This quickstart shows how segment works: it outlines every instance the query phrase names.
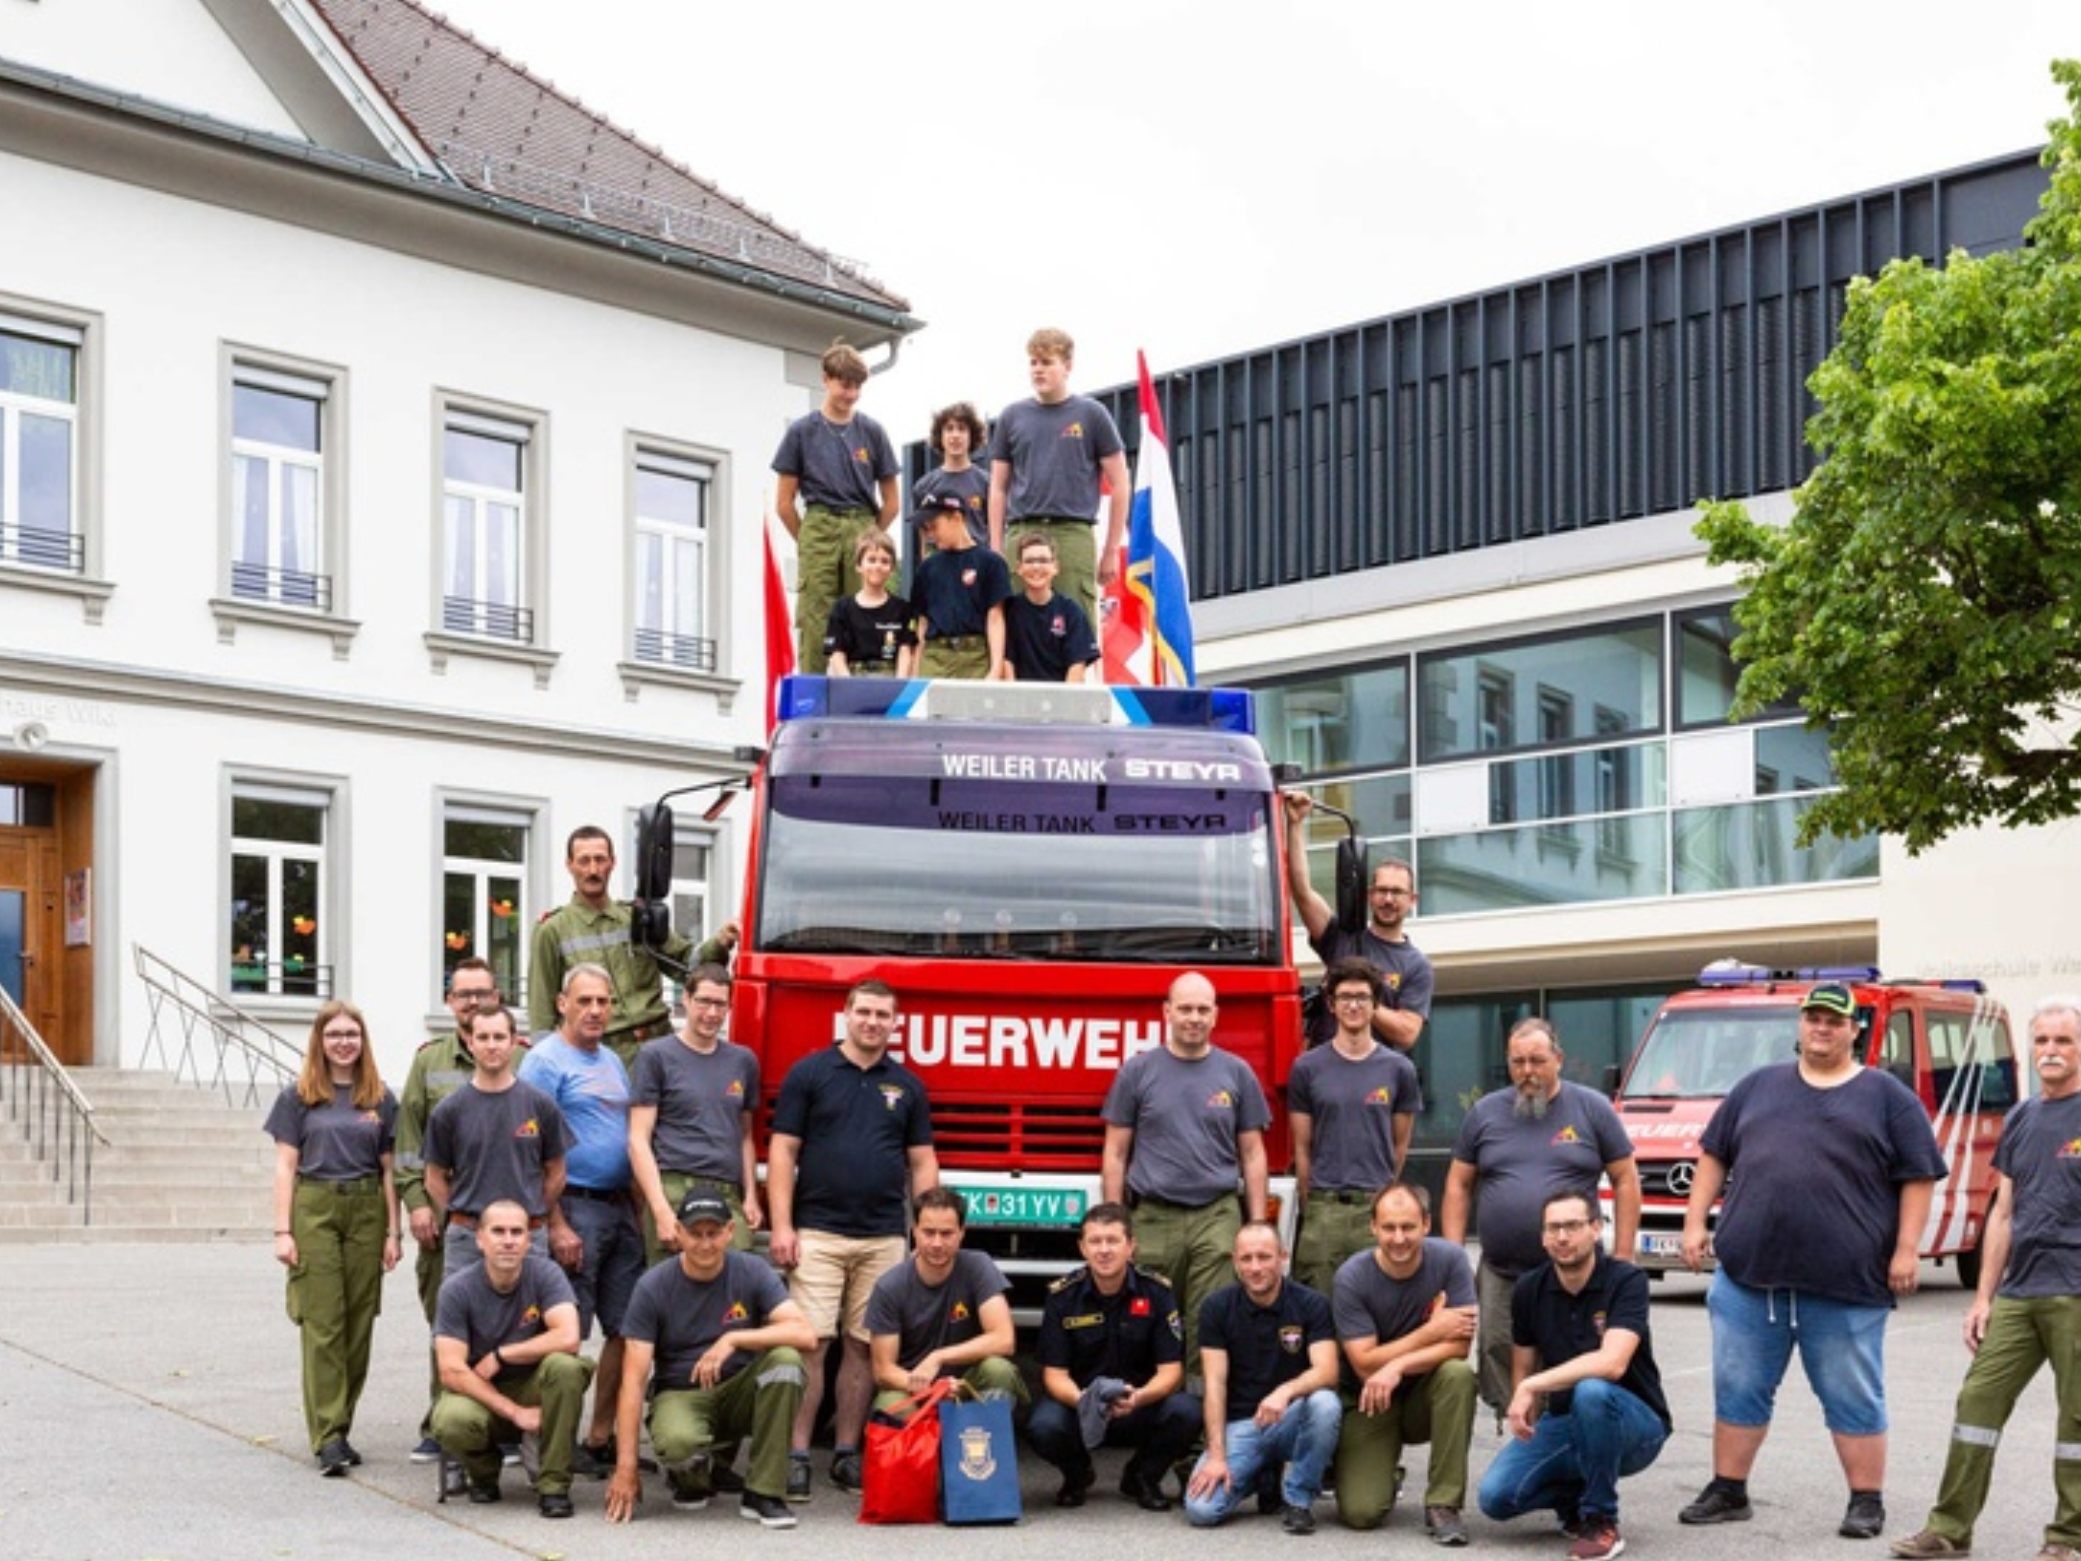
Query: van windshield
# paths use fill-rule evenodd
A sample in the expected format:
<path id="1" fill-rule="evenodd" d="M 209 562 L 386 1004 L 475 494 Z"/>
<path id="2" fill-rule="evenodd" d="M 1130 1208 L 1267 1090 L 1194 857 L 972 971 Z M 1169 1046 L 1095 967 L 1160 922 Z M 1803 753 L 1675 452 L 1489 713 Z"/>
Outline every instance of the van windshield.
<path id="1" fill-rule="evenodd" d="M 1670 1010 L 1657 1016 L 1626 1079 L 1620 1099 L 1720 1098 L 1747 1073 L 1767 1064 L 1793 1060 L 1796 1054 L 1797 1007 L 1746 1007 Z"/>
<path id="2" fill-rule="evenodd" d="M 1159 963 L 1277 964 L 1284 953 L 1267 795 L 1242 788 L 1029 782 L 894 774 L 811 774 L 773 776 L 766 819 L 756 947 L 771 951 Z"/>

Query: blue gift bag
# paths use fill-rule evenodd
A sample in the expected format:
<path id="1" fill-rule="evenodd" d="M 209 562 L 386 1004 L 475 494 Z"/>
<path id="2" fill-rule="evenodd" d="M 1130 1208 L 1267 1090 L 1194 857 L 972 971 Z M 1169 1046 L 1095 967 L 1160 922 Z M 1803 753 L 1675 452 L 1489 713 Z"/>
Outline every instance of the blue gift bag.
<path id="1" fill-rule="evenodd" d="M 1001 1397 L 969 1402 L 952 1397 L 940 1405 L 942 1518 L 950 1525 L 1015 1523 L 1023 1516 L 1010 1400 Z"/>

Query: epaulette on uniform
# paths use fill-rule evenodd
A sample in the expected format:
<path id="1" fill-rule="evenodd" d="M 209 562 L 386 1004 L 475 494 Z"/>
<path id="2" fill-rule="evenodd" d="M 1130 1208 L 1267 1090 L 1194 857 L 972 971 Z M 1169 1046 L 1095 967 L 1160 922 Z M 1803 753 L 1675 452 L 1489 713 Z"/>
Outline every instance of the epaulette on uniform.
<path id="1" fill-rule="evenodd" d="M 1088 1267 L 1080 1266 L 1060 1276 L 1048 1286 L 1049 1294 L 1058 1293 L 1088 1276 Z"/>
<path id="2" fill-rule="evenodd" d="M 1146 1279 L 1150 1279 L 1162 1284 L 1167 1288 L 1175 1290 L 1175 1286 L 1168 1276 L 1151 1268 L 1144 1267 L 1140 1265 L 1134 1265 L 1134 1272 Z"/>

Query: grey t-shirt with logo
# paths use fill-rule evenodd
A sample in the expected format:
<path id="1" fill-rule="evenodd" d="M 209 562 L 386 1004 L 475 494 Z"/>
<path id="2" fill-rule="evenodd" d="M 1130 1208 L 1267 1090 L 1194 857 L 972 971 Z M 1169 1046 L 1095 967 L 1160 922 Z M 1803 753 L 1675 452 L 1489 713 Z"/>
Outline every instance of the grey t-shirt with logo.
<path id="1" fill-rule="evenodd" d="M 1132 1194 L 1196 1208 L 1236 1192 L 1240 1168 L 1236 1137 L 1243 1131 L 1262 1131 L 1270 1121 L 1269 1107 L 1254 1073 L 1240 1059 L 1216 1046 L 1189 1063 L 1163 1045 L 1129 1059 L 1119 1070 L 1102 1106 L 1102 1118 L 1109 1124 L 1131 1128 L 1135 1132 L 1126 1180 Z"/>
<path id="2" fill-rule="evenodd" d="M 281 1091 L 264 1124 L 264 1129 L 277 1143 L 294 1145 L 299 1151 L 297 1174 L 303 1180 L 325 1182 L 348 1182 L 381 1174 L 381 1157 L 393 1150 L 398 1104 L 387 1088 L 377 1107 L 364 1108 L 353 1105 L 351 1086 L 335 1086 L 332 1100 L 315 1107 L 304 1104 L 294 1083 Z"/>
<path id="3" fill-rule="evenodd" d="M 637 1284 L 623 1321 L 622 1336 L 654 1346 L 653 1392 L 693 1390 L 693 1371 L 703 1354 L 728 1330 L 763 1328 L 774 1309 L 788 1299 L 786 1286 L 765 1260 L 734 1251 L 726 1252 L 724 1268 L 711 1282 L 690 1279 L 677 1259 L 651 1268 Z M 755 1359 L 749 1351 L 737 1350 L 726 1360 L 719 1381 L 733 1376 Z"/>
<path id="4" fill-rule="evenodd" d="M 796 420 L 787 430 L 771 464 L 773 472 L 797 478 L 802 502 L 837 509 L 879 510 L 878 481 L 896 476 L 899 469 L 892 445 L 878 421 L 858 412 L 845 424 L 832 423 L 818 409 Z"/>
<path id="5" fill-rule="evenodd" d="M 1392 1134 L 1394 1116 L 1417 1114 L 1424 1105 L 1418 1075 L 1408 1056 L 1378 1041 L 1369 1055 L 1353 1061 L 1328 1044 L 1308 1051 L 1296 1061 L 1287 1084 L 1289 1110 L 1311 1117 L 1310 1190 L 1375 1192 L 1393 1180 L 1396 1173 Z"/>
<path id="6" fill-rule="evenodd" d="M 2040 1097 L 2026 1101 L 2009 1114 L 1994 1159 L 1995 1168 L 2013 1180 L 2012 1247 L 1999 1294 L 2019 1298 L 2081 1294 L 2081 1093 L 2056 1100 Z"/>
<path id="7" fill-rule="evenodd" d="M 1397 1280 L 1382 1270 L 1374 1248 L 1354 1254 L 1339 1267 L 1333 1281 L 1332 1306 L 1338 1339 L 1346 1341 L 1370 1337 L 1380 1344 L 1411 1334 L 1442 1308 L 1473 1308 L 1477 1301 L 1471 1265 L 1461 1246 L 1430 1236 L 1422 1242 L 1418 1267 L 1408 1279 Z"/>
<path id="8" fill-rule="evenodd" d="M 512 1290 L 501 1295 L 492 1282 L 487 1267 L 480 1262 L 446 1280 L 440 1290 L 433 1331 L 436 1336 L 464 1341 L 467 1361 L 473 1366 L 494 1349 L 522 1343 L 544 1332 L 546 1314 L 557 1305 L 576 1306 L 574 1292 L 562 1269 L 551 1260 L 528 1252 Z"/>
<path id="9" fill-rule="evenodd" d="M 1547 1198 L 1566 1191 L 1594 1196 L 1606 1164 L 1633 1156 L 1633 1145 L 1606 1097 L 1565 1079 L 1544 1116 L 1536 1120 L 1515 1115 L 1516 1089 L 1507 1087 L 1485 1096 L 1467 1113 L 1452 1152 L 1453 1160 L 1474 1164 L 1477 1175 L 1477 1224 L 1484 1264 L 1499 1275 L 1515 1278 L 1546 1261 L 1540 1230 L 1541 1211 Z"/>
<path id="10" fill-rule="evenodd" d="M 1090 397 L 1073 394 L 1050 406 L 1029 398 L 1006 408 L 995 425 L 990 450 L 990 460 L 1011 463 L 1006 512 L 1009 522 L 1032 516 L 1095 520 L 1100 496 L 1100 462 L 1125 449 L 1116 425 L 1104 406 Z"/>
<path id="11" fill-rule="evenodd" d="M 915 1258 L 908 1258 L 881 1276 L 871 1292 L 865 1318 L 869 1336 L 898 1335 L 897 1361 L 906 1371 L 930 1352 L 971 1341 L 981 1333 L 980 1312 L 983 1303 L 1005 1293 L 1008 1284 L 992 1259 L 984 1252 L 962 1249 L 956 1252 L 953 1270 L 945 1282 L 934 1288 L 920 1276 Z"/>
<path id="12" fill-rule="evenodd" d="M 428 1121 L 424 1157 L 427 1164 L 443 1167 L 450 1177 L 450 1209 L 470 1215 L 478 1215 L 490 1204 L 507 1198 L 520 1203 L 532 1219 L 547 1216 L 544 1175 L 546 1164 L 565 1157 L 569 1142 L 561 1113 L 553 1100 L 536 1087 L 516 1080 L 507 1090 L 488 1094 L 469 1082 L 435 1106 Z"/>
<path id="13" fill-rule="evenodd" d="M 741 1184 L 743 1174 L 742 1135 L 744 1114 L 755 1110 L 759 1098 L 760 1076 L 757 1058 L 748 1048 L 722 1040 L 707 1054 L 696 1051 L 677 1035 L 666 1035 L 646 1043 L 637 1055 L 632 1075 L 631 1104 L 658 1108 L 651 1146 L 660 1169 Z"/>

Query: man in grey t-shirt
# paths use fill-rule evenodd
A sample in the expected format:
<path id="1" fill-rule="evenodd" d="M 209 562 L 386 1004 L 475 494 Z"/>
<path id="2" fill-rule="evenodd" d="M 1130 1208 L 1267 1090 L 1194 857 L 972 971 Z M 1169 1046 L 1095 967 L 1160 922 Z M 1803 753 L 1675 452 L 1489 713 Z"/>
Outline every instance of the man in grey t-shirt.
<path id="1" fill-rule="evenodd" d="M 450 1276 L 481 1260 L 475 1232 L 481 1211 L 494 1201 L 509 1197 L 523 1206 L 536 1233 L 535 1250 L 548 1256 L 544 1225 L 551 1202 L 562 1194 L 568 1139 L 560 1111 L 545 1093 L 516 1079 L 511 1068 L 516 1039 L 511 1011 L 498 1007 L 478 1011 L 469 1018 L 472 1079 L 440 1102 L 429 1117 L 424 1148 L 427 1193 L 445 1217 L 444 1272 Z"/>
<path id="2" fill-rule="evenodd" d="M 679 1234 L 674 1209 L 697 1187 L 719 1193 L 731 1207 L 737 1251 L 751 1251 L 754 1231 L 763 1223 L 751 1126 L 760 1095 L 760 1071 L 756 1054 L 722 1038 L 731 1002 L 732 976 L 722 964 L 703 964 L 696 969 L 686 987 L 686 1015 L 683 1032 L 649 1041 L 638 1055 L 632 1075 L 629 1148 L 634 1178 L 646 1207 L 646 1260 L 652 1267 L 678 1250 Z"/>
<path id="3" fill-rule="evenodd" d="M 1463 1519 L 1476 1391 L 1475 1375 L 1467 1360 L 1475 1330 L 1475 1286 L 1465 1252 L 1452 1242 L 1432 1238 L 1428 1193 L 1420 1186 L 1401 1184 L 1382 1190 L 1371 1207 L 1374 1246 L 1349 1258 L 1336 1273 L 1332 1294 L 1334 1321 L 1347 1368 L 1343 1386 L 1345 1412 L 1335 1465 L 1339 1518 L 1351 1528 L 1372 1529 L 1384 1519 L 1395 1501 L 1397 1467 L 1405 1444 L 1428 1440 L 1431 1448 L 1425 1498 L 1426 1526 L 1439 1544 L 1466 1544 Z"/>
<path id="4" fill-rule="evenodd" d="M 879 1277 L 870 1295 L 866 1315 L 878 1410 L 887 1410 L 944 1376 L 958 1376 L 979 1394 L 999 1393 L 1025 1404 L 1028 1393 L 1014 1362 L 1015 1332 L 1003 1276 L 988 1254 L 962 1249 L 967 1199 L 951 1189 L 935 1186 L 915 1198 L 911 1257 Z"/>
<path id="5" fill-rule="evenodd" d="M 1097 592 L 1116 578 L 1131 500 L 1131 486 L 1121 437 L 1110 415 L 1098 401 L 1068 391 L 1075 344 L 1066 332 L 1051 328 L 1036 331 L 1027 344 L 1030 378 L 1036 396 L 1006 408 L 995 426 L 990 449 L 989 547 L 1002 554 L 1010 523 L 1021 533 L 1045 534 L 1053 541 L 1061 568 L 1060 588 L 1077 601 L 1092 625 L 1100 623 Z M 1108 495 L 1108 521 L 1103 545 L 1095 551 L 1092 543 L 1102 482 Z"/>
<path id="6" fill-rule="evenodd" d="M 593 1364 L 576 1354 L 580 1341 L 576 1297 L 558 1265 L 529 1251 L 529 1216 L 519 1203 L 500 1198 L 480 1212 L 475 1237 L 482 1261 L 458 1272 L 451 1268 L 437 1302 L 434 1330 L 436 1359 L 443 1391 L 431 1414 L 432 1433 L 443 1450 L 463 1463 L 472 1503 L 498 1502 L 502 1431 L 537 1436 L 540 1460 L 536 1488 L 544 1517 L 569 1518 L 574 1445 Z"/>
<path id="7" fill-rule="evenodd" d="M 1169 1280 L 1184 1318 L 1185 1367 L 1188 1379 L 1198 1373 L 1197 1320 L 1200 1302 L 1232 1279 L 1231 1252 L 1243 1221 L 1265 1219 L 1268 1170 L 1263 1135 L 1271 1115 L 1257 1077 L 1241 1059 L 1211 1044 L 1219 1012 L 1212 982 L 1196 971 L 1174 980 L 1164 1005 L 1167 1038 L 1161 1048 L 1140 1053 L 1123 1064 L 1101 1108 L 1106 1130 L 1102 1159 L 1102 1198 L 1108 1202 L 1131 1202 L 1136 1211 L 1136 1232 L 1141 1264 Z M 1239 1179 L 1244 1207 L 1238 1208 Z"/>
<path id="8" fill-rule="evenodd" d="M 1506 1046 L 1511 1085 L 1485 1096 L 1467 1113 L 1453 1150 L 1440 1221 L 1442 1236 L 1450 1242 L 1466 1240 L 1470 1209 L 1478 1209 L 1480 1326 L 1477 1356 L 1483 1400 L 1501 1417 L 1512 1395 L 1510 1301 L 1517 1278 L 1545 1261 L 1540 1225 L 1545 1200 L 1560 1192 L 1581 1192 L 1595 1201 L 1600 1180 L 1608 1176 L 1613 1194 L 1615 1257 L 1633 1253 L 1640 1211 L 1640 1190 L 1632 1144 L 1607 1098 L 1562 1078 L 1563 1053 L 1556 1031 L 1546 1019 L 1526 1018 L 1512 1028 Z"/>

